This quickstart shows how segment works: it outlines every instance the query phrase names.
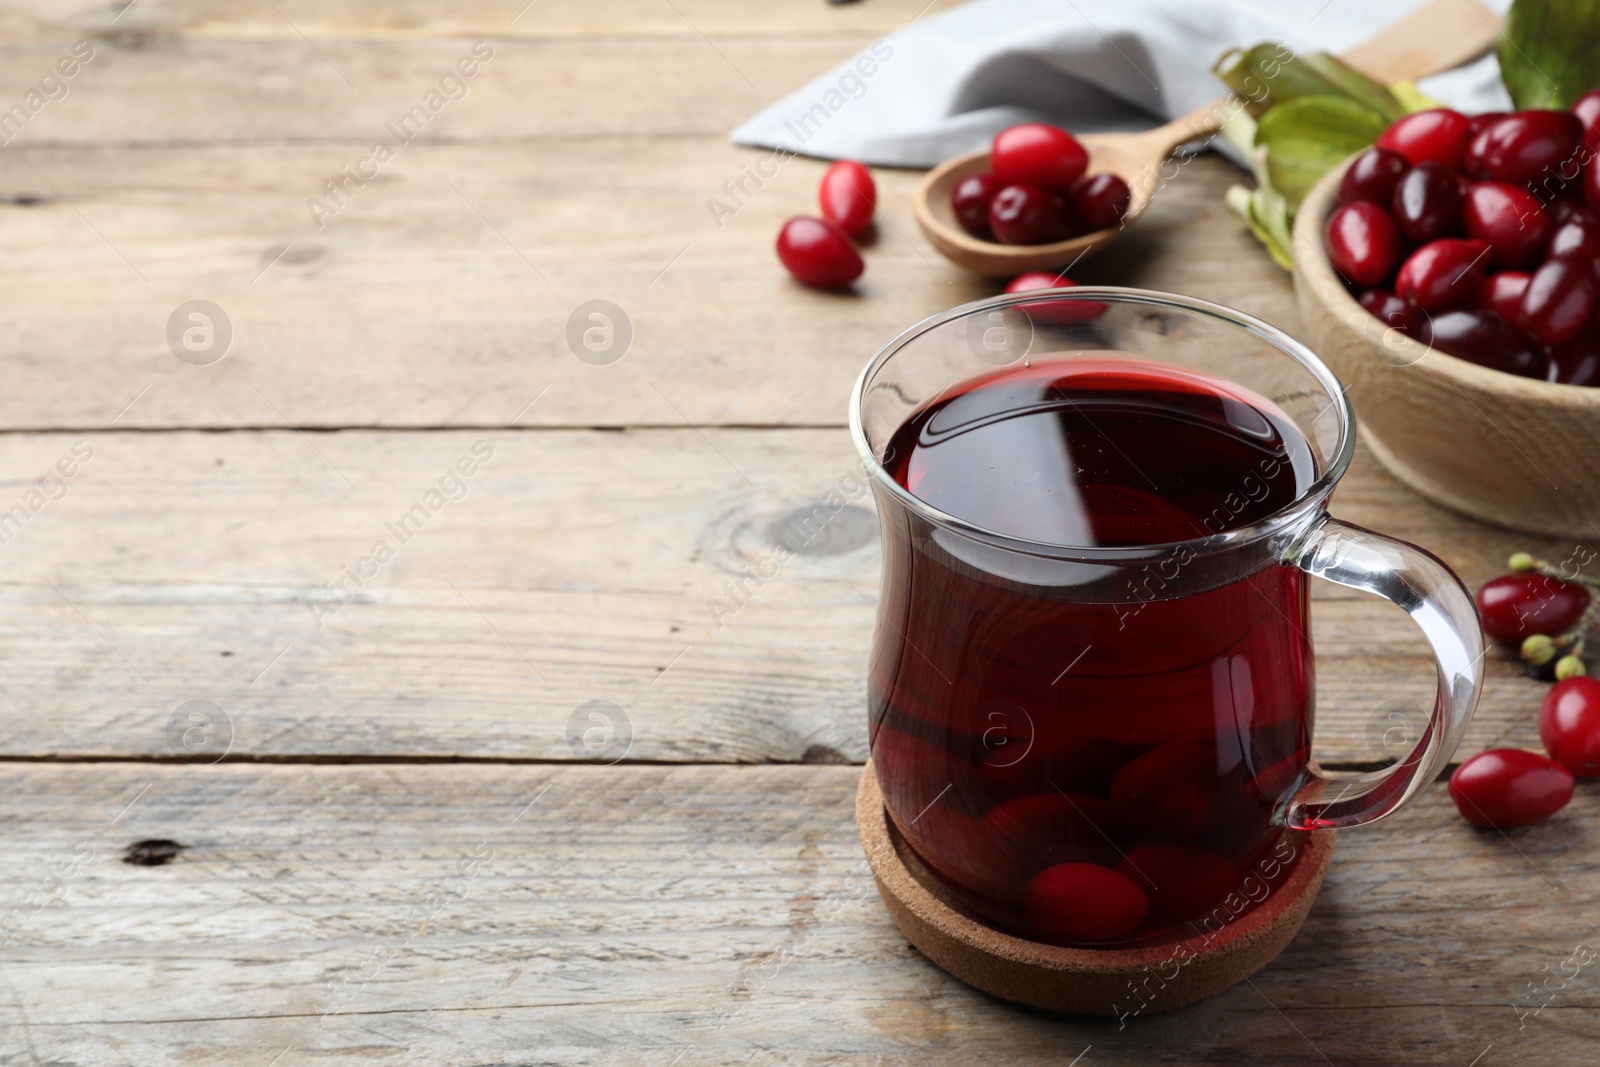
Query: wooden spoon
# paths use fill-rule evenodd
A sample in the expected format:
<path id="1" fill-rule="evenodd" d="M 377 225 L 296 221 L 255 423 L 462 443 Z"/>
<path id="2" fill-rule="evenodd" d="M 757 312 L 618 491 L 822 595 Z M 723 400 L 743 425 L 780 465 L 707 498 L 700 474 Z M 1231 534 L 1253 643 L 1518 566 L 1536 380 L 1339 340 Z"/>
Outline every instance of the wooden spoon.
<path id="1" fill-rule="evenodd" d="M 1144 132 L 1088 134 L 1078 138 L 1090 155 L 1087 173 L 1114 172 L 1130 186 L 1132 200 L 1120 226 L 1059 242 L 1027 246 L 1004 245 L 970 236 L 957 223 L 950 204 L 951 191 L 965 176 L 989 170 L 989 152 L 980 151 L 953 158 L 930 171 L 917 188 L 912 201 L 913 212 L 924 233 L 939 252 L 958 265 L 983 274 L 1007 276 L 1035 270 L 1060 269 L 1112 241 L 1145 210 L 1158 188 L 1173 175 L 1163 175 L 1164 163 L 1178 146 L 1215 135 L 1224 119 L 1240 104 L 1231 97 L 1224 97 L 1162 126 Z M 1475 0 L 1434 0 L 1344 54 L 1342 59 L 1385 84 L 1421 78 L 1459 65 L 1486 51 L 1498 33 L 1498 17 Z"/>

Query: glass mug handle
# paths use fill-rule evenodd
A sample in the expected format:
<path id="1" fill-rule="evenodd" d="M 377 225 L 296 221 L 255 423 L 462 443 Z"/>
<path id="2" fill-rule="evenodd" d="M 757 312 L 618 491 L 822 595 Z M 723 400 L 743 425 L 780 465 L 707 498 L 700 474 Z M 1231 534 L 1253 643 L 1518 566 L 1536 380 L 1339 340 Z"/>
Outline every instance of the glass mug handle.
<path id="1" fill-rule="evenodd" d="M 1380 771 L 1333 778 L 1312 770 L 1311 777 L 1287 802 L 1283 823 L 1290 828 L 1304 830 L 1346 827 L 1374 821 L 1395 810 L 1439 774 L 1454 752 L 1469 723 L 1482 687 L 1483 640 L 1473 599 L 1456 575 L 1434 556 L 1417 547 L 1323 515 L 1315 526 L 1290 549 L 1285 561 L 1314 576 L 1380 595 L 1404 609 L 1423 630 L 1437 659 L 1438 689 L 1433 713 L 1412 750 L 1397 765 Z"/>

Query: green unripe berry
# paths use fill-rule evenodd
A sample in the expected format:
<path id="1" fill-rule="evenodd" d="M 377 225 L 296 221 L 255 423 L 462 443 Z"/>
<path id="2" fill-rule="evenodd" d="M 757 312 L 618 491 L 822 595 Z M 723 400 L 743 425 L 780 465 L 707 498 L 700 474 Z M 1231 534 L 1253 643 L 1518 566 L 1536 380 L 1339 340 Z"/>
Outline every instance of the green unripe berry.
<path id="1" fill-rule="evenodd" d="M 1556 656 L 1556 646 L 1554 640 L 1547 635 L 1539 634 L 1534 634 L 1525 639 L 1520 648 L 1520 656 L 1525 662 L 1537 666 L 1541 666 L 1550 662 Z"/>
<path id="2" fill-rule="evenodd" d="M 1567 655 L 1560 658 L 1555 665 L 1555 676 L 1558 681 L 1585 675 L 1586 669 L 1583 660 L 1574 655 Z"/>

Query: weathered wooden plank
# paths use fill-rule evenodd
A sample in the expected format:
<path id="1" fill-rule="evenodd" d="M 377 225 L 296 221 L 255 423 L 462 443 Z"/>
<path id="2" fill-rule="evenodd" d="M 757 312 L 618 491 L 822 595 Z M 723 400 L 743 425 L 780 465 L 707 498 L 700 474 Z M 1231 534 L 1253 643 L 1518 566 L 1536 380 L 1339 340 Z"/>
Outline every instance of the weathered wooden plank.
<path id="1" fill-rule="evenodd" d="M 283 35 L 218 38 L 211 35 L 149 36 L 130 31 L 22 43 L 7 39 L 0 56 L 14 81 L 0 92 L 1 140 L 14 148 L 27 144 L 130 145 L 355 142 L 362 152 L 340 162 L 354 163 L 380 138 L 397 150 L 414 134 L 417 145 L 447 141 L 517 141 L 547 137 L 721 137 L 751 114 L 847 59 L 873 39 L 868 35 L 741 36 L 708 41 L 679 19 L 682 36 L 547 36 L 325 37 L 310 43 L 281 22 Z M 414 117 L 410 131 L 387 129 L 419 102 L 429 109 Z M 8 111 L 45 80 L 33 113 Z M 538 149 L 520 146 L 524 169 Z"/>
<path id="2" fill-rule="evenodd" d="M 0 177 L 0 272 L 12 311 L 0 333 L 0 428 L 303 426 L 530 425 L 843 424 L 849 388 L 860 368 L 885 341 L 929 313 L 998 291 L 997 284 L 955 271 L 923 246 L 906 209 L 914 174 L 882 174 L 883 223 L 855 297 L 807 291 L 788 279 L 772 254 L 772 238 L 788 215 L 811 210 L 820 163 L 792 160 L 733 217 L 714 222 L 705 202 L 759 155 L 712 140 L 656 140 L 544 141 L 535 160 L 522 145 L 440 145 L 402 156 L 318 230 L 304 203 L 363 146 L 211 147 L 149 149 L 18 147 Z M 1215 159 L 1194 161 L 1124 239 L 1074 272 L 1084 282 L 1143 285 L 1202 295 L 1292 325 L 1295 313 L 1288 280 L 1257 248 L 1221 200 L 1236 171 Z M 233 325 L 232 347 L 220 362 L 199 368 L 176 358 L 165 331 L 177 306 L 197 298 L 217 303 Z M 567 332 L 580 305 L 599 298 L 617 303 L 633 325 L 633 344 L 621 361 L 598 367 L 576 357 Z"/>
<path id="3" fill-rule="evenodd" d="M 0 871 L 9 941 L 0 950 L 0 1054 L 8 1063 L 67 1062 L 83 1065 L 238 1063 L 534 1062 L 560 1064 L 1065 1062 L 1088 1050 L 1081 1063 L 1385 1064 L 1586 1063 L 1597 1028 L 1595 794 L 1585 787 L 1566 812 L 1508 839 L 1461 823 L 1439 785 L 1388 822 L 1342 834 L 1326 886 L 1298 940 L 1250 983 L 1176 1014 L 1072 1021 L 1014 1009 L 961 986 L 911 951 L 888 920 L 864 868 L 851 817 L 856 768 L 315 767 L 0 767 L 0 807 L 10 858 Z M 162 837 L 187 846 L 165 867 L 121 863 L 126 845 Z"/>
<path id="4" fill-rule="evenodd" d="M 567 726 L 589 700 L 613 701 L 632 724 L 631 758 L 679 761 L 865 759 L 864 674 L 879 572 L 876 525 L 843 430 L 276 432 L 0 435 L 0 509 L 42 504 L 19 530 L 8 524 L 0 614 L 0 753 L 35 756 L 174 755 L 167 721 L 188 700 L 210 700 L 227 712 L 234 756 L 575 758 Z M 1420 635 L 1402 613 L 1360 594 L 1318 582 L 1314 632 L 1319 654 L 1318 754 L 1332 763 L 1361 763 L 1391 757 L 1431 704 L 1433 674 Z M 1559 560 L 1569 551 L 1451 518 L 1396 485 L 1363 453 L 1334 506 L 1342 517 L 1428 543 L 1475 584 L 1496 573 L 1512 549 L 1527 546 Z M 1542 691 L 1503 653 L 1492 654 L 1491 682 L 1467 749 L 1499 741 L 1537 746 L 1533 714 Z M 466 457 L 491 446 L 493 454 L 418 531 L 394 527 Z M 94 454 L 50 501 L 26 495 L 80 439 Z M 808 539 L 793 524 L 837 490 L 858 499 Z M 774 574 L 768 563 L 782 543 L 803 551 Z M 381 539 L 395 557 L 380 564 L 373 547 Z"/>
<path id="5" fill-rule="evenodd" d="M 956 5 L 959 0 L 882 0 L 838 6 L 777 0 L 676 0 L 670 5 L 641 0 L 515 0 L 441 5 L 424 0 L 378 3 L 281 0 L 269 6 L 242 0 L 181 0 L 128 7 L 122 3 L 63 5 L 45 0 L 24 0 L 8 4 L 0 17 L 0 32 L 10 39 L 56 39 L 80 32 L 238 39 L 319 37 L 428 38 L 464 36 L 616 38 L 649 36 L 694 38 L 837 33 L 855 35 L 880 35 Z"/>
<path id="6" fill-rule="evenodd" d="M 444 94 L 423 138 L 511 140 L 539 136 L 720 136 L 752 113 L 848 58 L 871 40 L 952 3 L 917 4 L 910 0 L 840 7 L 703 0 L 666 4 L 638 0 L 592 3 L 548 1 L 499 5 L 204 3 L 10 7 L 0 14 L 0 56 L 15 82 L 0 98 L 0 113 L 21 102 L 29 110 L 9 113 L 0 141 L 128 144 L 356 139 L 365 147 L 430 90 Z"/>

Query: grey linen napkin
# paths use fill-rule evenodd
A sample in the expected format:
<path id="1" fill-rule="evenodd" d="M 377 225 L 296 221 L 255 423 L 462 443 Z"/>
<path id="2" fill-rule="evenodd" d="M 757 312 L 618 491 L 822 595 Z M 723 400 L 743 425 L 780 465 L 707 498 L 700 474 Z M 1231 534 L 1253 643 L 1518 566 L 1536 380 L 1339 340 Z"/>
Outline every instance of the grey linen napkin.
<path id="1" fill-rule="evenodd" d="M 948 12 L 914 22 L 748 120 L 732 133 L 733 142 L 826 158 L 851 158 L 877 165 L 923 167 L 986 145 L 996 131 L 1022 121 L 1050 121 L 1077 132 L 1140 129 L 1184 114 L 1220 96 L 1226 90 L 1210 69 L 1225 50 L 1274 39 L 1297 50 L 1343 51 L 1419 6 L 1424 0 L 977 0 Z M 1509 108 L 1492 55 L 1454 71 L 1425 80 L 1420 88 L 1448 104 L 1470 112 Z M 1503 12 L 1510 0 L 1486 0 L 1486 5 Z"/>

